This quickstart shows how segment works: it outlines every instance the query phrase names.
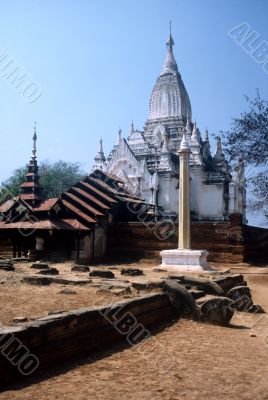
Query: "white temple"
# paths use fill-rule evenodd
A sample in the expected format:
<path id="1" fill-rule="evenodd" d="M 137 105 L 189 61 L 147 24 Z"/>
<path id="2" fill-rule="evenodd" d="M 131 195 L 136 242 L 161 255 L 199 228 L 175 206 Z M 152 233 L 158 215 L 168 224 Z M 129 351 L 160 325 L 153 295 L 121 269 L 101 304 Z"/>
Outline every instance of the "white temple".
<path id="1" fill-rule="evenodd" d="M 184 130 L 191 149 L 190 162 L 190 199 L 191 219 L 196 220 L 226 220 L 231 213 L 242 213 L 245 222 L 246 194 L 245 190 L 243 161 L 239 163 L 236 173 L 233 174 L 222 152 L 221 139 L 217 137 L 216 150 L 212 156 L 208 132 L 206 131 L 203 138 L 196 124 L 192 122 L 192 114 L 190 100 L 179 71 L 173 52 L 174 41 L 170 32 L 167 42 L 167 52 L 162 71 L 157 80 L 151 95 L 149 107 L 149 115 L 142 132 L 135 129 L 132 122 L 131 130 L 127 139 L 123 138 L 120 131 L 115 145 L 106 160 L 104 154 L 101 140 L 93 169 L 101 169 L 122 179 L 127 189 L 151 203 L 159 207 L 164 215 L 176 218 L 179 210 L 179 150 Z"/>

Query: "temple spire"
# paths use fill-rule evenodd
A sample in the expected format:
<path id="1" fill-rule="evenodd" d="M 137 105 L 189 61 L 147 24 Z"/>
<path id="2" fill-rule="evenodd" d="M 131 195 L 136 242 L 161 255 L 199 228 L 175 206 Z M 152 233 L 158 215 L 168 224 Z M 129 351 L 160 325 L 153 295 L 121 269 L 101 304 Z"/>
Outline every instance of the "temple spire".
<path id="1" fill-rule="evenodd" d="M 209 135 L 208 130 L 206 127 L 205 134 L 205 141 L 209 142 Z"/>
<path id="2" fill-rule="evenodd" d="M 33 207 L 42 200 L 42 188 L 39 182 L 38 167 L 36 153 L 36 144 L 37 140 L 36 125 L 36 121 L 34 127 L 33 142 L 32 153 L 30 161 L 27 165 L 27 172 L 25 176 L 25 182 L 20 185 L 20 198 L 32 205 Z"/>
<path id="3" fill-rule="evenodd" d="M 167 47 L 167 52 L 166 57 L 161 75 L 163 75 L 172 73 L 178 73 L 178 69 L 176 61 L 173 54 L 173 47 L 175 43 L 174 42 L 171 32 L 171 20 L 170 23 L 170 31 L 169 36 L 166 43 Z"/>
<path id="4" fill-rule="evenodd" d="M 34 128 L 33 142 L 32 155 L 32 159 L 35 160 L 36 158 L 36 146 L 37 138 L 36 127 L 36 123 L 35 121 Z"/>
<path id="5" fill-rule="evenodd" d="M 99 154 L 103 155 L 104 157 L 103 147 L 103 143 L 102 138 L 100 138 L 99 147 Z"/>
<path id="6" fill-rule="evenodd" d="M 170 33 L 166 43 L 167 46 L 169 51 L 172 52 L 173 52 L 173 47 L 175 43 L 174 42 L 171 31 L 171 20 L 170 22 Z"/>
<path id="7" fill-rule="evenodd" d="M 105 168 L 105 162 L 106 160 L 103 149 L 103 142 L 101 137 L 99 141 L 98 151 L 94 159 L 95 161 L 94 165 L 92 171 L 93 169 L 93 171 L 97 169 L 104 170 Z"/>
<path id="8" fill-rule="evenodd" d="M 189 140 L 191 137 L 191 130 L 192 132 L 191 125 L 189 115 L 187 115 L 186 122 L 185 131 L 187 140 Z"/>
<path id="9" fill-rule="evenodd" d="M 191 138 L 193 141 L 197 141 L 198 143 L 198 139 L 197 126 L 195 121 L 194 124 L 192 132 Z"/>
<path id="10" fill-rule="evenodd" d="M 184 150 L 189 150 L 190 152 L 190 146 L 186 136 L 186 131 L 184 127 L 183 132 L 183 134 L 180 146 L 179 152 L 180 152 Z"/>
<path id="11" fill-rule="evenodd" d="M 206 127 L 205 134 L 205 140 L 203 145 L 203 149 L 202 151 L 204 160 L 205 159 L 209 159 L 207 158 L 211 157 L 211 151 L 209 139 L 209 133 L 207 128 Z"/>
<path id="12" fill-rule="evenodd" d="M 117 144 L 119 144 L 122 138 L 122 129 L 120 128 L 118 132 L 118 135 Z"/>
<path id="13" fill-rule="evenodd" d="M 221 138 L 219 135 L 216 139 L 216 151 L 214 157 L 217 159 L 222 159 L 224 158 L 224 154 L 223 154 Z"/>
<path id="14" fill-rule="evenodd" d="M 95 161 L 105 161 L 105 158 L 103 148 L 103 143 L 102 138 L 100 138 L 98 152 L 96 156 L 95 157 Z"/>

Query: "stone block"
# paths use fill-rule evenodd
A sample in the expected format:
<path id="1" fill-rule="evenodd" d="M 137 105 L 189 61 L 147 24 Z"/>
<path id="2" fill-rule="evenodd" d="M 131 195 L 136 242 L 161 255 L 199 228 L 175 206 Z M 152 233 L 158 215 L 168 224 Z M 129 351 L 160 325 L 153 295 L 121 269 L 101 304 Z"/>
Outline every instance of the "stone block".
<path id="1" fill-rule="evenodd" d="M 221 325 L 225 326 L 228 325 L 234 313 L 233 301 L 226 297 L 221 297 L 211 296 L 207 299 L 200 299 L 201 321 L 208 322 L 214 324 Z"/>
<path id="2" fill-rule="evenodd" d="M 47 277 L 33 276 L 27 276 L 23 278 L 23 282 L 26 283 L 33 285 L 39 285 L 41 286 L 46 285 L 50 285 L 52 282 L 52 278 Z"/>
<path id="3" fill-rule="evenodd" d="M 49 269 L 45 269 L 37 272 L 38 274 L 45 275 L 58 275 L 59 273 L 58 269 L 54 268 L 47 268 Z"/>
<path id="4" fill-rule="evenodd" d="M 114 279 L 115 277 L 115 276 L 112 271 L 106 270 L 99 270 L 95 269 L 89 273 L 89 276 L 92 277 L 97 277 L 110 279 Z"/>
<path id="5" fill-rule="evenodd" d="M 121 271 L 121 275 L 136 276 L 138 276 L 143 275 L 143 271 L 140 269 L 128 268 L 126 269 L 122 269 Z"/>
<path id="6" fill-rule="evenodd" d="M 249 308 L 253 305 L 253 303 L 250 290 L 247 286 L 237 286 L 233 288 L 227 293 L 227 297 L 233 300 L 234 304 L 235 305 L 233 305 L 236 310 L 241 311 L 247 312 Z"/>
<path id="7" fill-rule="evenodd" d="M 90 268 L 88 266 L 82 265 L 74 265 L 71 269 L 71 271 L 76 272 L 90 272 Z"/>
<path id="8" fill-rule="evenodd" d="M 37 269 L 40 270 L 45 269 L 43 270 L 48 269 L 50 268 L 49 265 L 49 264 L 41 262 L 37 262 L 39 261 L 36 262 L 31 265 L 32 270 L 33 269 Z"/>

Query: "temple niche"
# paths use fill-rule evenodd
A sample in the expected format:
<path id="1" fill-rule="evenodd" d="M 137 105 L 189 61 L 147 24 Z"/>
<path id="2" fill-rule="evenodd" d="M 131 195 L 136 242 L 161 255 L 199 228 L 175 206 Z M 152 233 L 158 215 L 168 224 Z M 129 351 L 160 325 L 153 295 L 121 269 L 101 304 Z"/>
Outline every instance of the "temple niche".
<path id="1" fill-rule="evenodd" d="M 100 169 L 116 176 L 123 180 L 127 189 L 147 202 L 155 205 L 162 215 L 176 219 L 178 215 L 179 193 L 179 157 L 178 153 L 183 134 L 189 143 L 191 151 L 190 160 L 190 195 L 191 216 L 192 220 L 227 220 L 230 214 L 240 213 L 246 223 L 245 209 L 246 205 L 246 197 L 244 179 L 244 170 L 241 163 L 238 167 L 238 172 L 232 172 L 226 160 L 222 150 L 221 139 L 217 137 L 215 153 L 212 155 L 208 130 L 202 135 L 196 123 L 192 121 L 192 112 L 190 100 L 175 59 L 173 51 L 174 41 L 170 32 L 167 42 L 167 52 L 162 71 L 158 77 L 149 101 L 149 115 L 142 131 L 135 129 L 132 123 L 128 138 L 123 138 L 120 130 L 117 140 L 106 160 L 103 150 L 101 141 L 98 154 L 96 155 L 93 169 Z"/>

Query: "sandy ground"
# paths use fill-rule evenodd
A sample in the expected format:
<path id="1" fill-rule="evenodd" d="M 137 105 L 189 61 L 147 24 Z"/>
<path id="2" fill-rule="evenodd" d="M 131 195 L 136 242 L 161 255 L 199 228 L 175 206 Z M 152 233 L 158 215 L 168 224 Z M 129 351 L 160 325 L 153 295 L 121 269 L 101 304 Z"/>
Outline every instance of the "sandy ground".
<path id="1" fill-rule="evenodd" d="M 170 326 L 164 328 L 144 343 L 142 347 L 119 348 L 112 354 L 105 354 L 97 358 L 85 358 L 65 365 L 52 371 L 40 380 L 36 378 L 24 382 L 23 386 L 14 386 L 0 394 L 0 400 L 17 400 L 36 399 L 45 400 L 64 399 L 68 400 L 105 399 L 139 399 L 152 400 L 159 399 L 176 400 L 181 399 L 194 400 L 213 399 L 238 400 L 243 399 L 268 400 L 268 314 L 255 315 L 237 312 L 230 327 L 221 327 L 184 320 L 179 321 Z M 251 288 L 255 302 L 261 304 L 268 312 L 268 268 L 249 268 L 240 265 L 234 272 L 243 272 Z M 45 295 L 44 301 L 48 301 L 49 296 Z M 52 289 L 47 287 L 45 291 Z M 14 292 L 13 296 L 19 296 Z"/>
<path id="2" fill-rule="evenodd" d="M 73 285 L 52 284 L 48 286 L 39 286 L 22 283 L 22 278 L 26 275 L 34 275 L 36 271 L 30 269 L 30 265 L 16 265 L 16 272 L 10 272 L 0 271 L 0 324 L 5 325 L 10 325 L 13 319 L 19 317 L 35 318 L 59 311 L 66 311 L 79 308 L 107 304 L 119 300 L 120 297 L 106 290 L 100 290 L 100 288 L 92 287 L 88 285 L 83 286 Z M 68 275 L 64 274 L 67 270 L 70 278 L 71 274 L 74 278 L 89 279 L 88 274 L 74 273 L 70 274 L 71 264 L 68 263 L 60 265 L 54 265 L 61 271 L 60 276 L 66 277 Z M 65 290 L 70 293 L 60 293 Z"/>

